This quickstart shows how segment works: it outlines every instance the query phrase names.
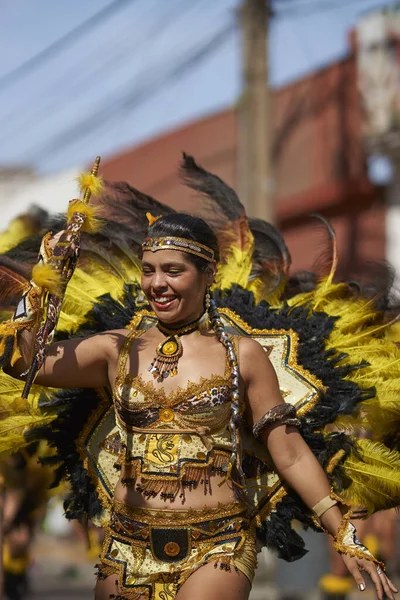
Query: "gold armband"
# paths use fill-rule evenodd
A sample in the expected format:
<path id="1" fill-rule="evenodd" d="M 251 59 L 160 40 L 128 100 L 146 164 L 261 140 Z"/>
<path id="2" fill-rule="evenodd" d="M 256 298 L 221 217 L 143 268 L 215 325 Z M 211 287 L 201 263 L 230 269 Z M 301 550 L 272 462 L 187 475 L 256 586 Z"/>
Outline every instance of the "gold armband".
<path id="1" fill-rule="evenodd" d="M 296 416 L 296 408 L 292 405 L 288 403 L 282 403 L 271 408 L 253 427 L 253 435 L 257 438 L 266 430 L 276 424 L 298 427 L 300 426 L 300 421 Z"/>

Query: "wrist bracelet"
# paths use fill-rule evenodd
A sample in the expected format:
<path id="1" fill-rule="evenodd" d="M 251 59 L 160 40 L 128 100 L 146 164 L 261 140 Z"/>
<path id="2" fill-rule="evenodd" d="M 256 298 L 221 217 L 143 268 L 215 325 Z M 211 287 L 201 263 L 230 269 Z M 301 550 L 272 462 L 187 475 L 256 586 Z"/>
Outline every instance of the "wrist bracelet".
<path id="1" fill-rule="evenodd" d="M 349 521 L 349 515 L 345 515 L 336 535 L 333 539 L 333 548 L 339 553 L 361 559 L 365 559 L 373 562 L 384 571 L 385 567 L 384 563 L 376 559 L 368 549 L 357 539 L 355 526 Z"/>
<path id="2" fill-rule="evenodd" d="M 333 498 L 329 495 L 322 499 L 312 507 L 312 510 L 315 514 L 318 519 L 319 519 L 333 506 L 338 504 L 338 500 Z"/>

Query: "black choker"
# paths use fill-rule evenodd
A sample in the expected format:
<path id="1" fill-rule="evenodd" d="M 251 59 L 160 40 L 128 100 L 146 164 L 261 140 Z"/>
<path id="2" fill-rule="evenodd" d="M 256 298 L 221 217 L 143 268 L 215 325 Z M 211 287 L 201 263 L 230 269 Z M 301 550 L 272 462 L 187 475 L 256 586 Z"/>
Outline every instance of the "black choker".
<path id="1" fill-rule="evenodd" d="M 169 327 L 165 325 L 158 321 L 157 328 L 164 334 L 169 336 L 174 335 L 180 336 L 186 334 L 192 333 L 199 328 L 199 324 L 202 316 L 197 319 L 184 326 L 177 328 Z"/>
<path id="2" fill-rule="evenodd" d="M 178 372 L 178 362 L 183 352 L 182 344 L 180 340 L 180 336 L 191 333 L 199 329 L 201 317 L 185 326 L 178 328 L 170 328 L 158 322 L 157 327 L 163 334 L 169 336 L 166 340 L 162 341 L 156 348 L 156 355 L 148 369 L 152 373 L 154 378 L 161 382 L 169 376 L 174 377 Z"/>

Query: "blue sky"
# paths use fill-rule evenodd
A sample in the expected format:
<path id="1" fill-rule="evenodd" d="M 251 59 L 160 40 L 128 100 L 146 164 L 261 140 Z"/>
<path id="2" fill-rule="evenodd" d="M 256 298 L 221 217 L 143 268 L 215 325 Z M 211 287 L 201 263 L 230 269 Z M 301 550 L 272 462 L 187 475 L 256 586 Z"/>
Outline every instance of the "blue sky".
<path id="1" fill-rule="evenodd" d="M 95 27 L 88 27 L 85 34 L 24 76 L 2 84 L 2 78 L 80 24 L 111 4 L 113 0 L 34 0 L 0 0 L 0 166 L 27 164 L 43 172 L 54 172 L 84 162 L 91 162 L 93 156 L 100 154 L 104 157 L 195 118 L 232 105 L 240 93 L 240 37 L 235 22 L 239 0 L 117 0 L 120 4 L 111 16 Z M 392 3 L 374 0 L 275 0 L 276 14 L 271 24 L 270 47 L 270 78 L 273 86 L 281 86 L 346 54 L 348 32 L 361 14 Z"/>

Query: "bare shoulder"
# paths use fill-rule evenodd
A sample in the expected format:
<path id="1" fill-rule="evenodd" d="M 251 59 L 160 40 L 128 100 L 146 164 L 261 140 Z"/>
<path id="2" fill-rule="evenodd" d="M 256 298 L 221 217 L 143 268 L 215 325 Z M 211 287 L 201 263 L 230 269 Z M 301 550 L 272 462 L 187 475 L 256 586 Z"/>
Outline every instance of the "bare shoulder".
<path id="1" fill-rule="evenodd" d="M 242 377 L 245 381 L 253 378 L 253 377 L 261 372 L 268 372 L 273 369 L 272 365 L 264 349 L 259 342 L 250 337 L 244 336 L 239 338 L 239 358 L 240 370 Z"/>
<path id="2" fill-rule="evenodd" d="M 107 354 L 109 356 L 117 355 L 120 351 L 127 337 L 131 330 L 125 329 L 118 329 L 116 330 L 108 330 L 99 334 L 97 334 L 91 338 L 93 344 L 99 344 Z"/>
<path id="3" fill-rule="evenodd" d="M 250 363 L 254 360 L 264 360 L 268 358 L 263 348 L 259 342 L 252 338 L 247 336 L 240 336 L 238 342 L 239 340 L 239 346 L 240 360 L 241 364 L 250 362 Z"/>
<path id="4" fill-rule="evenodd" d="M 125 328 L 126 329 L 109 330 L 104 333 L 104 342 L 110 352 L 118 354 L 120 351 L 127 337 L 130 336 L 132 340 L 132 346 L 133 348 L 142 346 L 140 340 L 152 339 L 153 335 L 153 328 L 146 330 L 133 330 Z"/>

